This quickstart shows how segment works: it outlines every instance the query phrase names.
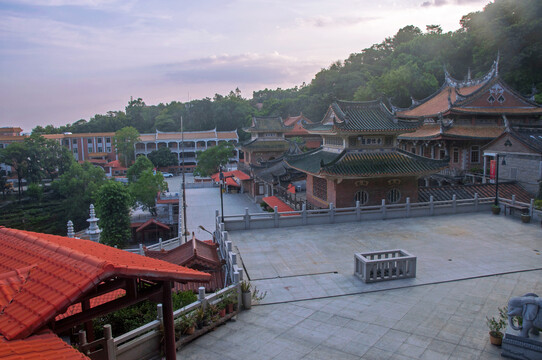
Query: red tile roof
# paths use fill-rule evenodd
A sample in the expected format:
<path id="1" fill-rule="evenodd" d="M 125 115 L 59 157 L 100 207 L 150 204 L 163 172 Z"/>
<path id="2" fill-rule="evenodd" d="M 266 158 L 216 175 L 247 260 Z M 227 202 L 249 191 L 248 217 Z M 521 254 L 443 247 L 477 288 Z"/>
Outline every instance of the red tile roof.
<path id="1" fill-rule="evenodd" d="M 212 268 L 219 268 L 221 264 L 217 251 L 217 244 L 213 243 L 211 244 L 194 238 L 177 247 L 170 250 L 149 250 L 145 248 L 145 255 L 148 257 L 165 261 L 175 264 L 185 266 L 191 266 L 197 263 Z"/>
<path id="2" fill-rule="evenodd" d="M 104 304 L 108 302 L 116 299 L 125 295 L 126 291 L 123 289 L 118 289 L 107 293 L 90 299 L 90 308 L 92 308 Z M 72 305 L 71 305 L 65 313 L 57 315 L 54 320 L 60 320 L 67 317 L 81 312 L 82 310 L 81 303 L 77 303 Z"/>
<path id="3" fill-rule="evenodd" d="M 268 196 L 270 197 L 265 197 L 261 200 L 264 202 L 273 209 L 274 209 L 275 205 L 278 209 L 278 212 L 288 212 L 293 211 L 295 210 L 275 196 Z M 296 215 L 294 214 L 283 214 L 286 216 Z"/>
<path id="4" fill-rule="evenodd" d="M 165 229 L 166 230 L 170 230 L 168 226 L 160 222 L 153 218 L 151 218 L 137 228 L 136 231 L 137 232 L 144 230 L 147 227 L 152 224 L 154 224 Z"/>
<path id="5" fill-rule="evenodd" d="M 472 185 L 459 185 L 451 186 L 429 187 L 423 187 L 419 188 L 419 202 L 428 202 L 431 195 L 437 201 L 451 200 L 453 195 L 455 194 L 457 199 L 473 199 L 476 192 L 480 198 L 495 196 L 495 184 L 474 184 Z M 512 195 L 516 195 L 516 200 L 521 202 L 530 203 L 531 195 L 517 183 L 499 183 L 499 198 L 512 199 Z"/>
<path id="6" fill-rule="evenodd" d="M 250 179 L 250 176 L 242 171 L 238 170 L 235 170 L 231 171 L 223 172 L 224 177 L 233 176 L 233 178 L 236 178 L 241 181 Z M 219 177 L 219 173 L 214 173 L 216 174 L 211 175 L 211 177 L 215 182 L 219 182 L 220 181 Z"/>
<path id="7" fill-rule="evenodd" d="M 127 168 L 122 166 L 120 161 L 118 160 L 114 160 L 104 165 L 104 167 L 113 168 L 119 170 L 127 170 Z"/>
<path id="8" fill-rule="evenodd" d="M 102 281 L 116 276 L 139 277 L 156 280 L 187 281 L 204 281 L 209 279 L 209 275 L 201 272 L 145 257 L 101 244 L 85 240 L 69 238 L 53 235 L 37 233 L 0 227 L 0 274 L 12 279 L 18 270 L 21 275 L 28 273 L 24 282 L 10 281 L 12 287 L 8 290 L 7 281 L 3 287 L 3 296 L 9 293 L 12 298 L 0 308 L 0 333 L 9 340 L 20 339 L 28 336 L 58 315 L 66 311 L 68 307 L 74 303 Z"/>
<path id="9" fill-rule="evenodd" d="M 7 360 L 27 360 L 41 359 L 45 360 L 78 359 L 88 360 L 90 359 L 66 343 L 48 329 L 37 334 L 22 340 L 17 340 L 7 341 L 4 337 L 0 336 L 0 359 Z"/>

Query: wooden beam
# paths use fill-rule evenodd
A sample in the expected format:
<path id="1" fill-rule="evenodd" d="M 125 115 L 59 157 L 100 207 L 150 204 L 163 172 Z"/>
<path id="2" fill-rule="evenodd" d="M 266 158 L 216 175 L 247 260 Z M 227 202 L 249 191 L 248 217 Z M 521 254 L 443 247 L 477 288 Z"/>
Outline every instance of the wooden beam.
<path id="1" fill-rule="evenodd" d="M 137 303 L 147 299 L 152 296 L 161 292 L 161 284 L 157 284 L 153 286 L 140 291 L 134 296 L 130 296 L 127 291 L 127 295 L 114 300 L 87 310 L 54 322 L 53 325 L 53 331 L 56 333 L 60 333 L 73 327 L 91 320 L 97 317 L 101 316 Z"/>

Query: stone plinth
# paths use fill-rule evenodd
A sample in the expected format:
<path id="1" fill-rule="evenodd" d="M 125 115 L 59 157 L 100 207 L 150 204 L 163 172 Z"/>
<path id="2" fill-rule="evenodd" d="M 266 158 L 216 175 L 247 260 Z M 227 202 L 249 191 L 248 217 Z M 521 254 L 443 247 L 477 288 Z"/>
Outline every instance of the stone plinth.
<path id="1" fill-rule="evenodd" d="M 416 275 L 416 257 L 401 249 L 396 249 L 392 250 L 387 250 L 372 252 L 355 254 L 355 275 L 362 279 L 366 283 L 376 282 L 390 280 L 408 278 L 414 278 Z"/>
<path id="2" fill-rule="evenodd" d="M 542 359 L 542 344 L 541 337 L 537 336 L 533 338 L 527 338 L 506 333 L 503 339 L 502 346 L 502 351 L 501 355 L 506 358 L 526 360 L 538 360 Z"/>

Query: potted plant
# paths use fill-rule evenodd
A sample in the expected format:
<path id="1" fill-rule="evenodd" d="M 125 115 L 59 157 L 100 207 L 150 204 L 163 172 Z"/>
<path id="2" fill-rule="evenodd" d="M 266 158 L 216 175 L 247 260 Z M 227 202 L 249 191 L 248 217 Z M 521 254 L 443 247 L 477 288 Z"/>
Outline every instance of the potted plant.
<path id="1" fill-rule="evenodd" d="M 192 335 L 195 331 L 195 325 L 196 325 L 194 317 L 192 314 L 188 313 L 181 316 L 181 319 L 179 324 L 177 324 L 176 328 L 180 333 L 181 334 L 188 335 Z"/>
<path id="2" fill-rule="evenodd" d="M 499 215 L 501 210 L 500 206 L 498 205 L 493 205 L 491 206 L 492 212 L 495 215 Z"/>
<path id="3" fill-rule="evenodd" d="M 230 293 L 228 294 L 223 296 L 222 301 L 225 307 L 226 313 L 232 313 L 234 310 L 234 303 L 236 299 L 237 295 L 236 293 Z"/>
<path id="4" fill-rule="evenodd" d="M 208 323 L 216 322 L 219 318 L 219 310 L 218 305 L 213 304 L 209 304 L 206 310 L 206 318 Z"/>
<path id="5" fill-rule="evenodd" d="M 199 307 L 194 313 L 195 322 L 198 329 L 201 329 L 206 325 L 207 321 L 207 313 L 203 307 Z"/>
<path id="6" fill-rule="evenodd" d="M 251 292 L 251 286 L 250 282 L 243 280 L 241 283 L 241 291 L 243 308 L 247 310 L 251 308 L 252 297 Z"/>
<path id="7" fill-rule="evenodd" d="M 218 315 L 222 318 L 226 316 L 226 304 L 223 302 L 221 302 L 217 304 L 218 311 Z"/>
<path id="8" fill-rule="evenodd" d="M 501 330 L 506 327 L 507 319 L 507 309 L 507 307 L 499 308 L 499 316 L 490 318 L 486 317 L 486 322 L 489 328 L 490 342 L 494 345 L 500 346 L 502 343 L 503 334 Z"/>
<path id="9" fill-rule="evenodd" d="M 527 213 L 525 212 L 521 214 L 521 219 L 523 223 L 529 223 L 531 219 L 531 217 L 529 213 Z"/>

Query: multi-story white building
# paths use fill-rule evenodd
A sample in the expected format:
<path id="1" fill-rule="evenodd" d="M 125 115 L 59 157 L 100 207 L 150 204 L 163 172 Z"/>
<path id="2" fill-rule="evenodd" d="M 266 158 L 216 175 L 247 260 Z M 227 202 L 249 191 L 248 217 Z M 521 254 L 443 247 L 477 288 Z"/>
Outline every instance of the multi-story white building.
<path id="1" fill-rule="evenodd" d="M 140 135 L 140 140 L 135 147 L 135 153 L 137 157 L 143 155 L 148 156 L 151 152 L 163 147 L 169 148 L 172 153 L 176 154 L 180 164 L 182 160 L 182 154 L 184 154 L 184 161 L 186 169 L 193 169 L 197 164 L 197 152 L 206 150 L 211 147 L 228 142 L 234 145 L 238 144 L 238 136 L 236 131 L 218 131 L 215 130 L 184 132 L 184 136 L 181 132 L 163 132 L 157 131 L 154 133 Z M 230 163 L 238 163 L 239 159 L 239 151 L 234 148 L 234 155 L 230 159 Z"/>

